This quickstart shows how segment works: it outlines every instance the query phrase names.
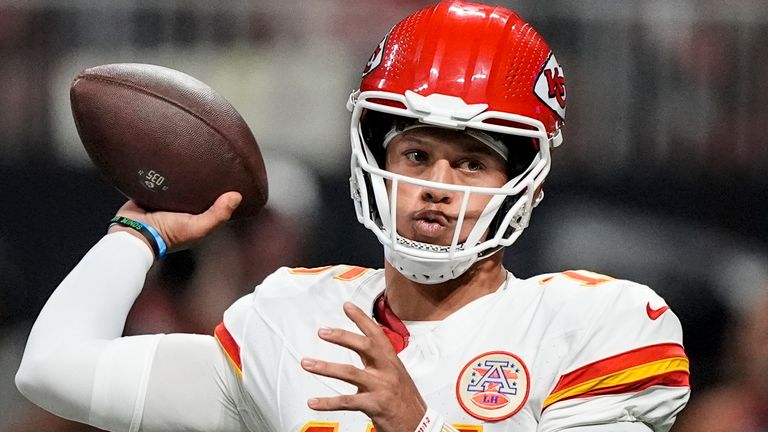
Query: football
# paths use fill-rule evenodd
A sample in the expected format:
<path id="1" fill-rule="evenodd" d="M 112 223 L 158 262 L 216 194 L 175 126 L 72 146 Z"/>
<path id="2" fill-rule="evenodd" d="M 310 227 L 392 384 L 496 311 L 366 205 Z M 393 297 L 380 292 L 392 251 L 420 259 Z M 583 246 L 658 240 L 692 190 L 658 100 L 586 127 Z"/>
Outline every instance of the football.
<path id="1" fill-rule="evenodd" d="M 254 216 L 265 204 L 268 196 L 268 183 L 263 159 L 255 138 L 246 123 L 229 102 L 204 83 L 184 73 L 160 66 L 145 64 L 109 64 L 86 69 L 79 73 L 71 84 L 70 97 L 72 112 L 81 141 L 94 164 L 113 186 L 146 210 L 182 212 L 197 214 L 207 210 L 220 194 L 233 190 L 242 193 L 243 199 L 232 219 Z"/>

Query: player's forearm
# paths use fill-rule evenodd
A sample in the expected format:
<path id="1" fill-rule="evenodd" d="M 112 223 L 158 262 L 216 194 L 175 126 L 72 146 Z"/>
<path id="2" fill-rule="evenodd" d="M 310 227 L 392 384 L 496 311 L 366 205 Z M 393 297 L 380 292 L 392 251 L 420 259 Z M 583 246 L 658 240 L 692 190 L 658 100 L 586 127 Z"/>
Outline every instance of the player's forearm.
<path id="1" fill-rule="evenodd" d="M 105 237 L 91 250 L 62 282 L 48 301 L 33 326 L 16 380 L 19 390 L 33 402 L 64 417 L 86 421 L 90 407 L 93 382 L 99 358 L 110 340 L 120 337 L 129 311 L 142 288 L 146 273 L 153 261 L 152 251 L 139 240 L 125 233 L 118 233 Z"/>

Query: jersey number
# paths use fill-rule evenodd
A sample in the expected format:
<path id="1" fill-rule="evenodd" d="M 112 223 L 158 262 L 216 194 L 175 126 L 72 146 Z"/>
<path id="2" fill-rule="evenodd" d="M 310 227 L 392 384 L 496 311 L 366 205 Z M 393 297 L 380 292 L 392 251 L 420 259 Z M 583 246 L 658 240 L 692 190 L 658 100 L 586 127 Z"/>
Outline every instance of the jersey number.
<path id="1" fill-rule="evenodd" d="M 343 268 L 344 270 L 334 276 L 335 279 L 346 281 L 351 281 L 356 279 L 363 275 L 368 269 L 363 267 L 343 265 L 338 266 L 334 265 L 330 265 L 314 268 L 307 268 L 301 267 L 289 269 L 289 273 L 296 275 L 316 275 L 331 269 L 339 268 Z"/>
<path id="2" fill-rule="evenodd" d="M 615 278 L 583 270 L 569 270 L 554 276 L 550 276 L 545 278 L 540 281 L 541 284 L 545 284 L 557 276 L 561 275 L 576 281 L 585 286 L 595 286 L 607 282 L 613 281 Z"/>

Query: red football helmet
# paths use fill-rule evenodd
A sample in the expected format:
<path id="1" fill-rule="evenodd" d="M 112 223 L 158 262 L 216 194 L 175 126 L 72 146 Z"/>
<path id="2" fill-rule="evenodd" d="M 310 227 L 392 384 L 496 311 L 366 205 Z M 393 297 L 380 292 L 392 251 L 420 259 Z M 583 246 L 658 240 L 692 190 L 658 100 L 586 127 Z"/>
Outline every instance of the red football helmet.
<path id="1" fill-rule="evenodd" d="M 420 283 L 438 283 L 461 275 L 477 260 L 513 243 L 527 225 L 531 210 L 542 199 L 541 186 L 550 168 L 550 148 L 562 143 L 561 129 L 565 115 L 566 89 L 563 72 L 547 44 L 535 30 L 515 13 L 505 8 L 460 1 L 446 1 L 411 14 L 393 27 L 376 48 L 365 67 L 360 88 L 350 96 L 348 107 L 351 111 L 352 168 L 351 187 L 359 221 L 374 232 L 384 246 L 386 259 L 407 277 Z M 463 130 L 506 155 L 509 167 L 509 180 L 502 188 L 485 188 L 429 182 L 388 172 L 383 164 L 385 136 L 391 136 L 404 121 L 414 125 Z M 432 245 L 404 238 L 397 233 L 395 210 L 398 181 L 461 192 L 464 203 L 457 223 L 461 226 L 469 194 L 491 195 L 490 202 L 466 239 L 460 239 L 457 227 L 451 245 Z M 387 191 L 385 180 L 391 183 L 391 193 Z"/>

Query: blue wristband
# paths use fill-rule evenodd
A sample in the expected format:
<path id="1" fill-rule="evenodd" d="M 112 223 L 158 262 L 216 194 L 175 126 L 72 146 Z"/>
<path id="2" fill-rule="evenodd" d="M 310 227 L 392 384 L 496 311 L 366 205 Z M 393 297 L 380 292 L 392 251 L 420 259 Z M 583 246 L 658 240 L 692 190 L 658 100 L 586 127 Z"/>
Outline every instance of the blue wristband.
<path id="1" fill-rule="evenodd" d="M 157 259 L 161 259 L 165 257 L 167 252 L 167 246 L 164 240 L 157 230 L 145 223 L 121 216 L 116 216 L 110 220 L 110 227 L 115 224 L 131 228 L 139 232 L 150 244 Z"/>

